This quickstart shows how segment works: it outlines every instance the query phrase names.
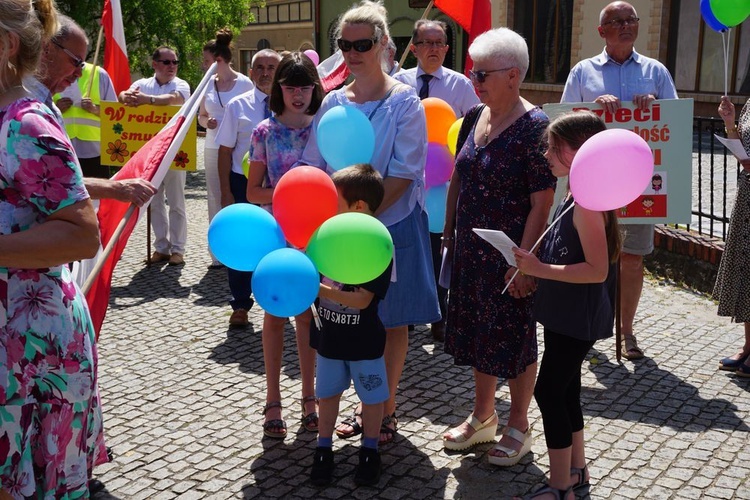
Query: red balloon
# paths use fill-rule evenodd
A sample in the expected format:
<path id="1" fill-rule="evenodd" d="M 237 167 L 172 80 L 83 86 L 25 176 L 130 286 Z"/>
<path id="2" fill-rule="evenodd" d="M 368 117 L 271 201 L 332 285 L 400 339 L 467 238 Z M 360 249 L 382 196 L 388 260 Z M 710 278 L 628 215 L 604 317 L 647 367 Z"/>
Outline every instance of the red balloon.
<path id="1" fill-rule="evenodd" d="M 290 170 L 282 176 L 274 189 L 272 204 L 273 214 L 280 226 L 288 242 L 298 248 L 305 248 L 311 236 L 323 222 L 337 214 L 338 206 L 338 195 L 334 183 L 325 171 L 311 166 L 302 166 Z"/>

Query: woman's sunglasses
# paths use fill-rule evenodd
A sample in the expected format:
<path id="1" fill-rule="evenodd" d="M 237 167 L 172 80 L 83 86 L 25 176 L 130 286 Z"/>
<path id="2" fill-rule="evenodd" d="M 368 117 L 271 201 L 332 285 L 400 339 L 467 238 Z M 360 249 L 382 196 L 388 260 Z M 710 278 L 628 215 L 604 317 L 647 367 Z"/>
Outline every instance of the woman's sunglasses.
<path id="1" fill-rule="evenodd" d="M 342 52 L 349 52 L 353 48 L 357 52 L 363 53 L 370 51 L 373 47 L 377 39 L 363 39 L 352 41 L 350 41 L 339 38 L 337 42 L 338 47 L 340 48 Z"/>

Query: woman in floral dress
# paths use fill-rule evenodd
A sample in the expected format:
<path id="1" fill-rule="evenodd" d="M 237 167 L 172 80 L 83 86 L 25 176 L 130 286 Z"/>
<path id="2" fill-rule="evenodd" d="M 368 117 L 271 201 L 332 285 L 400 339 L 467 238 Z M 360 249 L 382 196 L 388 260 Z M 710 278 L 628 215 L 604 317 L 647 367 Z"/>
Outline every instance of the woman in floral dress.
<path id="1" fill-rule="evenodd" d="M 541 110 L 520 96 L 520 86 L 529 65 L 527 45 L 521 36 L 506 28 L 498 28 L 478 36 L 468 51 L 475 64 L 471 76 L 482 104 L 467 113 L 462 127 L 454 172 L 449 186 L 443 241 L 449 252 L 454 251 L 444 350 L 454 357 L 455 364 L 472 366 L 475 380 L 474 412 L 465 421 L 445 433 L 443 442 L 445 449 L 464 450 L 478 443 L 494 441 L 498 420 L 495 408 L 497 378 L 508 378 L 510 394 L 510 413 L 500 441 L 488 454 L 489 463 L 500 466 L 513 466 L 531 449 L 531 433 L 527 414 L 533 393 L 537 364 L 536 328 L 530 312 L 535 284 L 532 278 L 518 274 L 506 294 L 502 291 L 517 269 L 509 266 L 498 251 L 474 233 L 473 228 L 502 230 L 522 249 L 530 250 L 545 228 L 556 182 L 543 155 L 545 148 L 543 135 L 549 119 Z"/>
<path id="2" fill-rule="evenodd" d="M 88 498 L 88 480 L 94 464 L 107 459 L 102 440 L 102 418 L 98 399 L 94 332 L 85 300 L 73 280 L 66 263 L 94 256 L 98 247 L 98 225 L 72 146 L 47 106 L 30 98 L 21 83 L 22 77 L 35 71 L 43 45 L 57 28 L 56 13 L 52 0 L 3 0 L 0 9 L 0 498 Z"/>

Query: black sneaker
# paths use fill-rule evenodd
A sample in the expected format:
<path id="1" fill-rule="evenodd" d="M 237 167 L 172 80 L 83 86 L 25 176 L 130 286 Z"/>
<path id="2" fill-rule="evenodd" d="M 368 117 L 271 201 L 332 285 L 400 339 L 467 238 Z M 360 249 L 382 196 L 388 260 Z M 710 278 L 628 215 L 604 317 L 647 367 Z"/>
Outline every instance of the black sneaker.
<path id="1" fill-rule="evenodd" d="M 377 450 L 370 448 L 361 447 L 359 453 L 359 464 L 356 469 L 354 480 L 357 485 L 374 486 L 379 482 L 381 472 L 381 459 Z"/>
<path id="2" fill-rule="evenodd" d="M 334 461 L 334 455 L 332 449 L 324 447 L 317 447 L 315 453 L 311 470 L 310 479 L 313 484 L 317 486 L 324 486 L 329 485 L 332 481 L 333 472 L 335 464 Z"/>

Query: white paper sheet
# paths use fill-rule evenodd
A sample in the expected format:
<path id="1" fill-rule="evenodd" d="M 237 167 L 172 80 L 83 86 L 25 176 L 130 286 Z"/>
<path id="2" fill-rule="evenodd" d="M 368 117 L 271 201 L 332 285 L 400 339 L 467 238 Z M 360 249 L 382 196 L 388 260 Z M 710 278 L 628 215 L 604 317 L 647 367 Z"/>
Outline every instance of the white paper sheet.
<path id="1" fill-rule="evenodd" d="M 516 267 L 515 257 L 511 249 L 518 247 L 502 230 L 496 230 L 473 228 L 474 232 L 483 239 L 487 241 L 494 247 L 500 251 L 510 266 Z"/>
<path id="2" fill-rule="evenodd" d="M 739 139 L 729 139 L 721 137 L 715 133 L 715 137 L 735 156 L 740 160 L 750 159 L 744 147 Z"/>

